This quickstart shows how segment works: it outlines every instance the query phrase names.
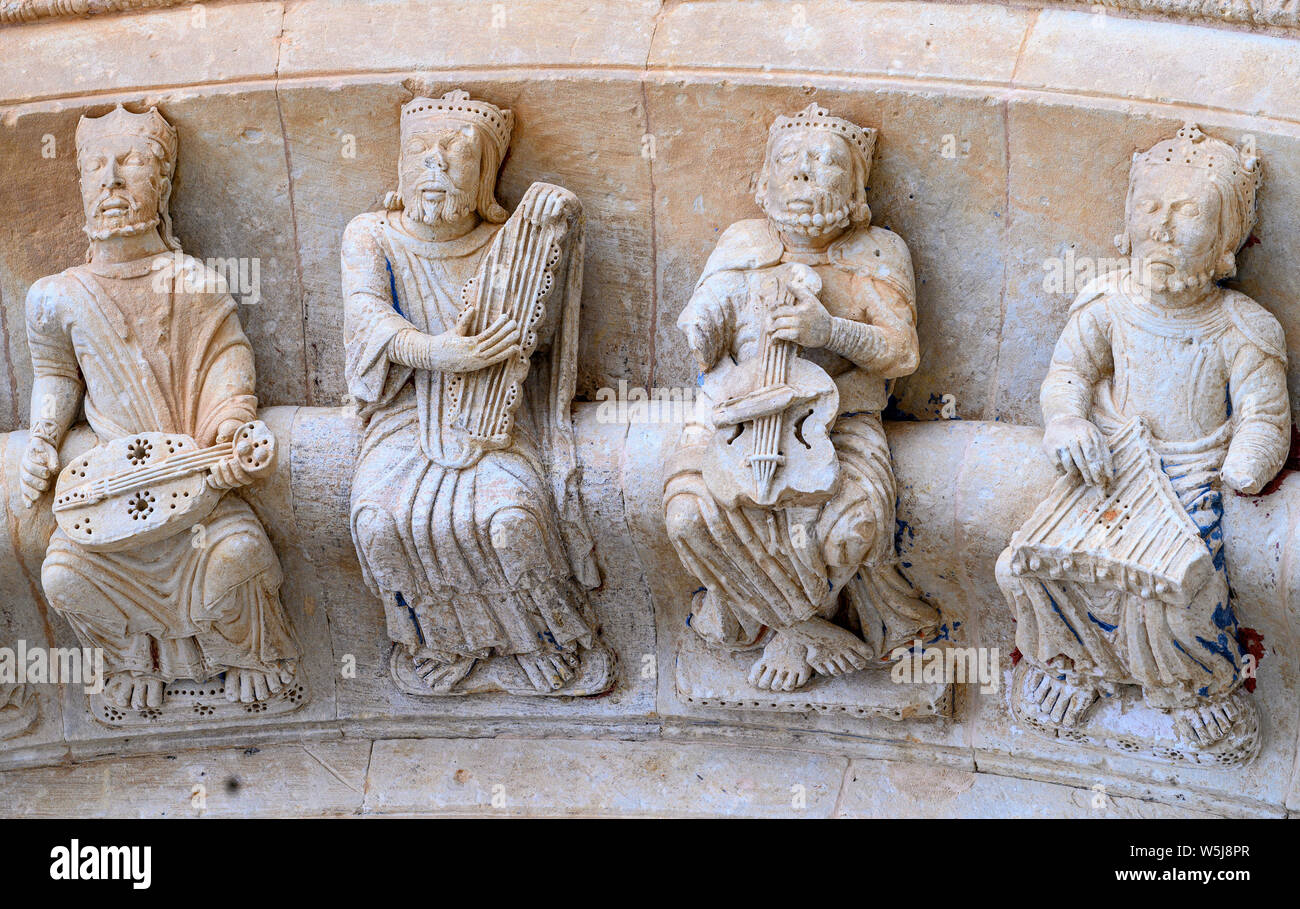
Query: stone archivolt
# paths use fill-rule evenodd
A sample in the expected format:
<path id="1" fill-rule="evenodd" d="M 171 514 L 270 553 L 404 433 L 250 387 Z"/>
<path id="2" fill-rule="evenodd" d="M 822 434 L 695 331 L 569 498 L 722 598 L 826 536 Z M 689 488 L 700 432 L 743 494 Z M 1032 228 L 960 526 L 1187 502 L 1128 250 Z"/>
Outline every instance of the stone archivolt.
<path id="1" fill-rule="evenodd" d="M 979 725 L 988 750 L 1046 764 L 1109 748 L 1128 778 L 1146 779 L 1145 761 L 1175 762 L 1194 773 L 1275 774 L 1294 721 L 1290 692 L 1254 688 L 1256 622 L 1274 619 L 1294 586 L 1286 573 L 1300 485 L 1286 472 L 1289 422 L 1283 326 L 1242 292 L 1210 290 L 1233 273 L 1254 221 L 1259 159 L 1188 124 L 1136 160 L 1120 246 L 1134 273 L 1087 288 L 1073 307 L 1043 388 L 1047 441 L 1039 429 L 993 421 L 888 421 L 889 393 L 923 358 L 912 253 L 899 235 L 874 221 L 865 196 L 877 143 L 905 142 L 820 106 L 756 105 L 775 118 L 756 181 L 759 209 L 709 212 L 717 235 L 685 257 L 698 281 L 678 322 L 707 404 L 689 422 L 610 429 L 574 395 L 583 367 L 579 329 L 598 332 L 614 303 L 582 294 L 584 256 L 609 238 L 592 234 L 585 198 L 543 179 L 511 182 L 515 214 L 496 201 L 496 178 L 512 139 L 513 115 L 474 92 L 413 99 L 399 117 L 399 187 L 382 209 L 357 216 L 340 240 L 348 407 L 256 407 L 250 347 L 227 294 L 208 326 L 200 299 L 143 350 L 113 351 L 143 329 L 129 300 L 146 276 L 102 257 L 33 283 L 26 314 L 35 370 L 30 426 L 1 439 L 12 558 L 0 564 L 4 591 L 42 586 L 56 630 L 109 651 L 111 687 L 97 699 L 38 710 L 32 687 L 0 683 L 0 736 L 24 747 L 133 726 L 148 731 L 246 725 L 293 729 L 292 713 L 320 698 L 345 721 L 384 711 L 427 720 L 536 717 L 560 724 L 661 714 L 728 729 L 775 724 L 831 736 L 845 730 L 939 747 L 954 724 Z M 153 527 L 164 515 L 157 492 L 124 491 L 130 547 L 92 549 L 63 505 L 88 494 L 100 460 L 132 463 L 103 474 L 111 486 L 173 444 L 172 456 L 212 459 L 190 496 L 211 498 L 203 546 Z M 241 361 L 195 366 L 223 378 L 222 392 L 186 422 L 116 420 L 96 363 L 144 362 L 155 376 L 189 327 Z M 78 155 L 85 183 L 98 147 L 125 137 L 144 146 L 110 151 L 131 167 L 153 155 L 154 214 L 142 221 L 86 203 L 92 244 L 153 235 L 186 268 L 168 216 L 177 140 L 162 114 L 114 111 L 86 126 Z M 890 671 L 919 640 L 923 651 L 1002 646 L 1001 690 L 955 697 L 952 681 L 899 686 Z M 352 679 L 309 674 L 294 625 L 311 609 L 329 608 L 336 654 L 368 645 L 369 698 L 342 709 Z M 282 564 L 308 565 L 314 549 L 330 553 L 315 566 L 327 605 L 281 598 Z M 151 595 L 106 596 L 102 588 L 146 587 L 144 562 L 177 561 L 186 582 L 155 584 Z M 112 3 L 8 4 L 0 18 L 96 12 Z M 430 159 L 459 156 L 471 180 L 432 185 Z M 122 443 L 111 452 L 73 422 L 82 372 L 91 428 Z M 1285 9 L 1241 5 L 1227 15 L 1284 25 Z M 1187 165 L 1148 193 L 1143 182 L 1166 154 Z M 1167 281 L 1143 284 L 1143 266 L 1184 255 Z M 526 311 L 500 301 L 525 284 L 543 305 Z M 473 378 L 508 360 L 518 371 L 492 386 Z M 1166 353 L 1187 368 L 1172 379 L 1149 368 Z M 95 308 L 108 313 L 102 338 L 82 323 Z M 106 729 L 87 733 L 70 714 L 86 710 Z M 636 698 L 641 713 L 600 713 Z M 70 337 L 93 340 L 86 358 Z"/>
<path id="2" fill-rule="evenodd" d="M 1109 10 L 1138 15 L 1150 15 L 1295 29 L 1300 24 L 1300 10 L 1287 0 L 1100 0 L 1043 0 L 1041 6 L 1084 4 L 1094 12 Z M 79 17 L 190 5 L 191 0 L 4 0 L 0 7 L 0 23 L 20 23 L 53 18 Z"/>

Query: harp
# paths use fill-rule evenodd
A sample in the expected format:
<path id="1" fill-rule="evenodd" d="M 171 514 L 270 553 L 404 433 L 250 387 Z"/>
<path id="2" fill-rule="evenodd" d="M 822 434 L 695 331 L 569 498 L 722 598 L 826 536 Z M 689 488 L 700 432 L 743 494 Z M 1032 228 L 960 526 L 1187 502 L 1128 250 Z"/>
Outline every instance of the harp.
<path id="1" fill-rule="evenodd" d="M 515 414 L 520 404 L 532 354 L 539 343 L 539 329 L 557 285 L 571 233 L 580 211 L 580 202 L 569 192 L 546 186 L 564 194 L 565 202 L 558 211 L 531 219 L 517 210 L 496 234 L 478 270 L 462 289 L 462 310 L 457 329 L 468 335 L 484 331 L 494 320 L 505 313 L 518 324 L 518 355 L 473 373 L 453 375 L 449 382 L 449 427 L 462 448 L 461 466 L 471 464 L 484 452 L 504 448 L 510 444 Z"/>
<path id="2" fill-rule="evenodd" d="M 1109 439 L 1116 475 L 1109 491 L 1087 485 L 1076 477 L 1062 477 L 1011 541 L 1011 572 L 1024 577 L 1097 584 L 1177 605 L 1187 604 L 1213 573 L 1212 557 L 1196 526 L 1182 506 L 1161 465 L 1144 422 L 1136 417 L 1117 430 Z"/>

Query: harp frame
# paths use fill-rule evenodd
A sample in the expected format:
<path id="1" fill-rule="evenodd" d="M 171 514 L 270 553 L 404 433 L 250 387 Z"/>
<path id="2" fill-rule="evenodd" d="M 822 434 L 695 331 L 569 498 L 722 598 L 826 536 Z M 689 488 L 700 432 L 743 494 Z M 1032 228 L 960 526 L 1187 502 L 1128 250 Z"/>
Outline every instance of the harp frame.
<path id="1" fill-rule="evenodd" d="M 449 381 L 448 429 L 464 451 L 459 463 L 467 465 L 476 461 L 485 452 L 509 447 L 513 436 L 516 413 L 522 401 L 532 355 L 540 342 L 539 327 L 544 322 L 557 287 L 562 286 L 562 270 L 567 263 L 570 241 L 581 210 L 577 197 L 561 189 L 565 201 L 556 212 L 531 217 L 516 209 L 497 233 L 474 276 L 461 289 L 462 310 L 456 328 L 467 336 L 483 332 L 499 315 L 508 315 L 517 322 L 518 355 L 469 374 L 454 374 Z"/>

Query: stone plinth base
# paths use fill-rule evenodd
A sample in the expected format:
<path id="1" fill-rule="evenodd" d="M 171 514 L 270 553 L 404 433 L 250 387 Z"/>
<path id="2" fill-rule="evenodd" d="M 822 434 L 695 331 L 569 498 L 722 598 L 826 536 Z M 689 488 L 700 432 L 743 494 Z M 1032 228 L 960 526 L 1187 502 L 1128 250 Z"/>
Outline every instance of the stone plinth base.
<path id="1" fill-rule="evenodd" d="M 872 668 L 834 678 L 815 676 L 806 686 L 790 692 L 760 690 L 749 684 L 747 677 L 759 651 L 728 653 L 710 648 L 694 634 L 686 634 L 676 653 L 676 688 L 678 696 L 686 702 L 702 706 L 761 711 L 839 713 L 860 717 L 882 717 L 898 720 L 916 717 L 951 716 L 952 686 L 946 683 L 896 683 L 887 668 Z"/>
<path id="2" fill-rule="evenodd" d="M 307 689 L 301 679 L 296 678 L 274 695 L 266 700 L 249 703 L 229 701 L 226 696 L 224 675 L 202 683 L 191 680 L 179 680 L 166 685 L 162 707 L 155 708 L 120 708 L 106 700 L 101 692 L 89 695 L 90 713 L 97 721 L 112 728 L 148 728 L 164 724 L 191 723 L 200 724 L 206 721 L 226 721 L 262 717 L 284 716 L 296 712 L 308 699 Z"/>
<path id="3" fill-rule="evenodd" d="M 1176 733 L 1172 719 L 1168 714 L 1142 704 L 1137 690 L 1096 703 L 1074 728 L 1059 728 L 1043 722 L 1016 699 L 1015 693 L 1023 688 L 1029 665 L 1021 661 L 1014 670 L 1008 705 L 1016 722 L 1040 735 L 1090 747 L 1106 749 L 1167 762 L 1228 767 L 1247 764 L 1257 756 L 1261 747 L 1259 718 L 1253 704 L 1241 712 L 1231 733 L 1218 745 L 1203 749 L 1192 748 Z"/>
<path id="4" fill-rule="evenodd" d="M 496 658 L 478 661 L 462 681 L 451 692 L 434 692 L 419 677 L 411 660 L 400 646 L 394 645 L 389 656 L 390 673 L 394 682 L 404 694 L 417 697 L 445 697 L 500 692 L 521 696 L 591 696 L 606 693 L 614 683 L 615 659 L 608 651 L 583 650 L 579 674 L 561 689 L 553 691 L 540 690 L 531 685 L 522 668 L 511 658 Z"/>

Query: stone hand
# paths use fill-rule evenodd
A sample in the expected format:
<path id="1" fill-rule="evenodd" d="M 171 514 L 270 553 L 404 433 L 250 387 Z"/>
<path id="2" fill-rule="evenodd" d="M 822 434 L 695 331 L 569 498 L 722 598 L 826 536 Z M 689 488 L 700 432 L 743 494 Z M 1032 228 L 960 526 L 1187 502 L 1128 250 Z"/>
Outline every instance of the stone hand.
<path id="1" fill-rule="evenodd" d="M 253 438 L 241 438 L 235 443 L 233 455 L 213 465 L 206 480 L 213 489 L 225 490 L 248 485 L 270 473 L 274 467 L 274 437 L 259 420 L 255 425 L 262 431 L 256 432 Z M 226 420 L 220 425 L 217 436 L 217 442 L 230 441 L 245 424 L 237 420 Z M 256 442 L 261 439 L 269 439 L 272 444 L 259 450 Z"/>
<path id="2" fill-rule="evenodd" d="M 1249 463 L 1249 459 L 1243 456 L 1234 455 L 1231 450 L 1220 472 L 1222 483 L 1230 489 L 1248 495 L 1255 495 L 1267 484 L 1268 477 L 1259 475 L 1258 468 Z"/>
<path id="3" fill-rule="evenodd" d="M 1045 432 L 1042 447 L 1047 456 L 1068 475 L 1077 474 L 1089 485 L 1107 487 L 1114 477 L 1111 452 L 1104 436 L 1094 423 L 1080 417 L 1067 416 L 1056 418 L 1049 423 Z"/>
<path id="4" fill-rule="evenodd" d="M 804 287 L 793 283 L 789 286 L 790 294 L 771 310 L 772 338 L 795 343 L 805 348 L 821 348 L 826 346 L 831 336 L 832 318 L 815 293 Z"/>
<path id="5" fill-rule="evenodd" d="M 577 200 L 573 193 L 561 187 L 542 183 L 534 183 L 529 187 L 520 203 L 519 209 L 525 217 L 534 224 L 538 225 L 558 217 L 566 206 L 577 204 Z"/>
<path id="6" fill-rule="evenodd" d="M 20 464 L 21 493 L 26 508 L 31 508 L 48 487 L 51 479 L 56 475 L 59 469 L 59 456 L 54 446 L 46 440 L 33 435 L 29 439 Z"/>
<path id="7" fill-rule="evenodd" d="M 463 373 L 474 372 L 518 355 L 520 350 L 517 337 L 518 323 L 513 319 L 503 314 L 491 323 L 483 332 L 472 335 L 464 335 L 455 330 L 427 338 L 427 368 L 444 372 Z"/>

